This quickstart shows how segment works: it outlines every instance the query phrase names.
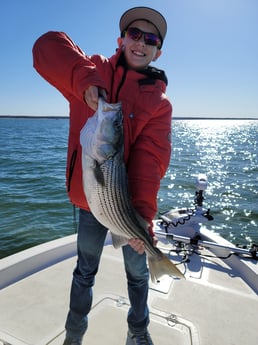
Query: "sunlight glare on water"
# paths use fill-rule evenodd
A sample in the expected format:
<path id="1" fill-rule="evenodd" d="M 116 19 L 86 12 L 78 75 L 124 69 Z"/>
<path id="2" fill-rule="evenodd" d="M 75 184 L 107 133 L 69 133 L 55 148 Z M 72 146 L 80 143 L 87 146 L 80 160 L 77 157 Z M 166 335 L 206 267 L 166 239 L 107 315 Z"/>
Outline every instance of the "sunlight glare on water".
<path id="1" fill-rule="evenodd" d="M 195 178 L 200 172 L 207 175 L 209 183 L 206 193 L 205 207 L 210 208 L 215 220 L 208 226 L 232 241 L 250 241 L 254 238 L 258 238 L 257 233 L 258 214 L 257 210 L 258 192 L 258 161 L 257 156 L 258 134 L 258 125 L 257 121 L 237 120 L 195 120 L 173 121 L 172 156 L 170 166 L 161 186 L 161 190 L 167 194 L 167 198 L 163 196 L 159 201 L 161 212 L 167 209 L 182 206 L 192 207 L 195 193 Z M 188 202 L 192 200 L 192 205 Z"/>

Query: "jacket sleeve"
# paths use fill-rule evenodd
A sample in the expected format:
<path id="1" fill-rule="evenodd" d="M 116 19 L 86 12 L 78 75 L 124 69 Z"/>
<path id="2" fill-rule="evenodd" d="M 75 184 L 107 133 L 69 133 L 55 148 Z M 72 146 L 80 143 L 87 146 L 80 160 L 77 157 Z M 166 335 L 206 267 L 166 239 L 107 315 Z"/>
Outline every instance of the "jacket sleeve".
<path id="1" fill-rule="evenodd" d="M 151 235 L 153 235 L 152 226 L 152 220 L 154 219 L 157 212 L 157 196 L 160 186 L 160 180 L 164 177 L 170 161 L 171 151 L 171 129 L 172 107 L 171 103 L 166 99 L 162 100 L 153 112 L 151 118 L 144 127 L 136 142 L 131 150 L 128 169 L 129 186 L 133 204 L 136 210 L 147 220 L 150 225 L 149 231 Z"/>
<path id="2" fill-rule="evenodd" d="M 74 96 L 80 100 L 83 100 L 84 92 L 90 85 L 93 85 L 105 88 L 105 85 L 99 76 L 95 65 L 65 33 L 61 32 L 56 32 L 50 31 L 40 37 L 35 43 L 33 47 L 33 65 L 39 74 L 55 87 L 69 100 Z"/>

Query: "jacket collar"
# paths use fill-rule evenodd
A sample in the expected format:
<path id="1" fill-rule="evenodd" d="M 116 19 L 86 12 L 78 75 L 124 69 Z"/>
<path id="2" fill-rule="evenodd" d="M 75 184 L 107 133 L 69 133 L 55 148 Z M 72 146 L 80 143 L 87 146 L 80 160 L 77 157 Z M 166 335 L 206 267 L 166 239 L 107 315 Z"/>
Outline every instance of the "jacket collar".
<path id="1" fill-rule="evenodd" d="M 149 65 L 147 68 L 140 70 L 137 71 L 139 74 L 144 75 L 147 83 L 154 83 L 156 79 L 157 80 L 160 80 L 164 82 L 167 87 L 168 81 L 165 71 Z M 125 57 L 123 52 L 121 48 L 118 48 L 116 52 L 110 59 L 111 62 L 114 68 L 115 69 L 116 69 L 120 66 L 124 68 L 125 69 L 127 69 Z M 139 78 L 140 81 L 143 78 Z"/>

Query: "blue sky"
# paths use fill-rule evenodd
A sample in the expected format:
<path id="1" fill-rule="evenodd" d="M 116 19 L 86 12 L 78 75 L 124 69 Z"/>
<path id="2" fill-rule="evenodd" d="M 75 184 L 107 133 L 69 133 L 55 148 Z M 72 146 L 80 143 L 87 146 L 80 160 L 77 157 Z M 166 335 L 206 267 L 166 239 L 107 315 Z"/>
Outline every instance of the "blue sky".
<path id="1" fill-rule="evenodd" d="M 57 30 L 64 31 L 88 54 L 100 53 L 108 57 L 114 54 L 117 45 L 116 40 L 119 35 L 118 23 L 122 13 L 130 7 L 139 6 L 147 6 L 154 7 L 165 15 L 168 23 L 168 32 L 162 55 L 154 65 L 166 71 L 169 81 L 167 94 L 173 104 L 175 116 L 240 117 L 258 117 L 258 0 L 161 0 L 157 1 L 109 0 L 88 1 L 84 0 L 10 0 L 1 2 L 0 41 L 1 45 L 0 64 L 0 115 L 31 115 L 64 116 L 69 114 L 68 102 L 51 86 L 38 75 L 32 66 L 31 50 L 34 42 L 40 35 L 49 30 Z"/>

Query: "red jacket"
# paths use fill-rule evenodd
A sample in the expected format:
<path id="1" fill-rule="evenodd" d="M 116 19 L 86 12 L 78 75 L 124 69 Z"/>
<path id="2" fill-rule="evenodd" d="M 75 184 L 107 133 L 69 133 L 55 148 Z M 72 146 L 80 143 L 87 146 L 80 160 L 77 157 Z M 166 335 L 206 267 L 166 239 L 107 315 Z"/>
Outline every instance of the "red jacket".
<path id="1" fill-rule="evenodd" d="M 48 32 L 38 39 L 33 48 L 34 66 L 38 73 L 61 92 L 70 103 L 70 119 L 67 164 L 67 189 L 71 202 L 81 208 L 90 210 L 84 195 L 82 183 L 81 150 L 79 139 L 80 131 L 89 117 L 94 113 L 84 101 L 84 92 L 91 84 L 103 88 L 107 91 L 107 102 L 114 102 L 122 101 L 124 136 L 124 157 L 128 173 L 129 187 L 134 207 L 150 224 L 157 211 L 157 195 L 160 185 L 160 180 L 164 176 L 170 160 L 171 148 L 170 138 L 171 134 L 171 126 L 172 106 L 165 94 L 167 80 L 164 72 L 153 67 L 149 67 L 143 71 L 126 70 L 123 54 L 120 49 L 110 59 L 99 55 L 87 56 L 81 50 L 64 32 Z"/>

